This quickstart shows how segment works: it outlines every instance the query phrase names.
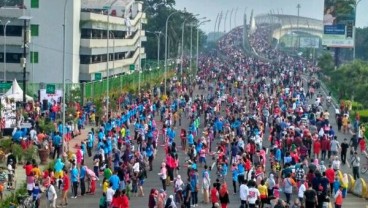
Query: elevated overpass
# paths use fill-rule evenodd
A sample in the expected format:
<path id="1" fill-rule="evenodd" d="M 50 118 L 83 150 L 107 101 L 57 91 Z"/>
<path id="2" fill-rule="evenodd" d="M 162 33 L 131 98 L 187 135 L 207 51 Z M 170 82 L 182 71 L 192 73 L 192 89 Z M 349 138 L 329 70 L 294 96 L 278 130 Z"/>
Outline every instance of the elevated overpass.
<path id="1" fill-rule="evenodd" d="M 272 37 L 278 40 L 285 35 L 295 32 L 300 32 L 305 33 L 322 38 L 323 32 L 323 24 L 322 20 L 313 19 L 313 18 L 304 17 L 293 15 L 271 14 L 266 14 L 262 15 L 255 16 L 255 21 L 256 25 L 267 24 L 272 24 L 276 26 L 273 32 Z"/>

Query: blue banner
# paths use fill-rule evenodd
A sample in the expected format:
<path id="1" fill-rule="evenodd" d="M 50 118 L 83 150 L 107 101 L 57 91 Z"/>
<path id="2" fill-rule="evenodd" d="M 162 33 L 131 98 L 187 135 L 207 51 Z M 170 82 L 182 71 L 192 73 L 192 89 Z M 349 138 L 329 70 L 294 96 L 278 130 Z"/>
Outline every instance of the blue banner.
<path id="1" fill-rule="evenodd" d="M 324 28 L 324 34 L 337 35 L 345 35 L 345 25 L 343 24 L 340 24 L 336 25 L 325 25 Z"/>

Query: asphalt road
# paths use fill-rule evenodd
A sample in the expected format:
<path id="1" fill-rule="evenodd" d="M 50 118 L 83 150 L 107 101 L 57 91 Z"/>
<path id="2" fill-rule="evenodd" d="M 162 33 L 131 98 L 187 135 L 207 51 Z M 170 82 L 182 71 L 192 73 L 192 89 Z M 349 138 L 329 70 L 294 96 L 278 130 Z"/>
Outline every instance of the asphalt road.
<path id="1" fill-rule="evenodd" d="M 131 207 L 135 207 L 140 208 L 147 207 L 148 203 L 148 195 L 151 188 L 155 188 L 160 189 L 162 186 L 158 176 L 159 168 L 161 163 L 165 157 L 165 152 L 162 146 L 159 146 L 157 154 L 153 163 L 153 171 L 148 173 L 148 177 L 145 182 L 144 189 L 145 197 L 131 197 L 130 201 Z M 95 195 L 88 195 L 74 199 L 69 199 L 69 207 L 98 207 L 99 199 L 102 193 L 102 189 L 99 183 L 97 185 L 97 191 Z M 366 203 L 365 200 L 349 194 L 344 203 L 344 207 L 350 206 L 361 207 L 365 207 Z M 178 151 L 179 156 L 181 163 L 181 168 L 179 172 L 185 183 L 186 173 L 186 168 L 182 166 L 183 161 L 187 158 L 183 151 Z M 239 208 L 239 196 L 230 194 L 230 200 L 229 208 Z M 229 185 L 230 193 L 232 193 L 231 178 L 231 173 L 229 173 L 226 180 Z M 341 133 L 337 131 L 337 134 L 339 141 L 348 136 Z M 351 173 L 351 169 L 346 166 L 342 166 L 342 171 L 344 172 Z M 182 126 L 187 128 L 188 124 L 189 123 L 187 119 L 183 118 Z M 167 195 L 173 194 L 173 187 L 171 186 L 167 188 Z M 87 158 L 86 161 L 87 166 L 92 167 L 92 163 L 91 158 Z M 74 139 L 79 140 L 86 138 L 86 132 L 80 136 Z M 211 176 L 212 183 L 216 178 L 214 171 L 212 171 Z M 198 207 L 210 207 L 212 206 L 199 203 Z M 333 118 L 334 112 L 334 108 L 328 109 Z M 336 129 L 336 123 L 334 119 L 330 119 L 332 124 Z M 176 127 L 177 135 L 180 135 L 180 127 Z M 207 160 L 210 164 L 214 161 L 208 156 Z M 202 198 L 201 193 L 199 193 L 199 202 L 201 202 Z M 176 144 L 180 143 L 179 139 L 176 137 Z M 367 175 L 362 176 L 366 179 Z M 199 172 L 201 172 L 201 168 L 199 168 Z M 194 93 L 199 93 L 198 90 Z"/>

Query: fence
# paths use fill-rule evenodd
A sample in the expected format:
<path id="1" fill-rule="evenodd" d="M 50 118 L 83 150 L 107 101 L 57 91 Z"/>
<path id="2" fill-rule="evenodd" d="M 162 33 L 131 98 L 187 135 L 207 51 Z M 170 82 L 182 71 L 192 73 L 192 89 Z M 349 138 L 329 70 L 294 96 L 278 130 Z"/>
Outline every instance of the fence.
<path id="1" fill-rule="evenodd" d="M 92 99 L 93 98 L 106 96 L 107 86 L 107 79 L 102 80 L 83 83 L 66 83 L 66 100 L 67 102 L 71 100 L 80 102 Z M 109 77 L 109 88 L 110 96 L 118 95 L 122 90 L 126 91 L 133 92 L 137 91 L 139 86 L 139 75 L 138 71 L 133 72 L 135 73 Z M 151 70 L 142 71 L 140 75 L 141 89 L 146 89 L 151 87 L 154 85 L 164 81 L 164 76 L 165 72 L 163 69 L 151 68 Z M 38 93 L 40 89 L 45 89 L 48 84 L 55 85 L 56 90 L 63 89 L 63 83 L 27 83 L 26 94 L 36 99 L 36 101 L 40 94 Z M 173 67 L 168 67 L 167 78 L 174 76 L 174 71 Z M 2 91 L 0 91 L 4 93 L 8 91 L 12 84 L 8 84 L 10 85 L 3 86 Z M 19 82 L 19 86 L 24 90 L 23 83 Z"/>
<path id="2" fill-rule="evenodd" d="M 141 83 L 141 89 L 151 87 L 151 85 L 163 81 L 165 71 L 161 69 L 154 69 L 150 71 L 148 70 L 141 73 L 139 79 L 139 75 L 138 71 L 133 73 L 129 75 L 114 76 L 109 79 L 109 89 L 110 93 L 109 94 L 113 96 L 119 93 L 120 91 L 124 90 L 128 91 L 133 92 L 137 90 L 139 86 L 139 80 Z M 86 83 L 84 83 L 84 99 L 89 99 L 97 97 L 106 96 L 107 88 L 107 80 L 106 79 L 102 80 Z M 171 69 L 168 73 L 169 74 L 173 73 Z M 168 75 L 169 79 L 171 75 Z"/>

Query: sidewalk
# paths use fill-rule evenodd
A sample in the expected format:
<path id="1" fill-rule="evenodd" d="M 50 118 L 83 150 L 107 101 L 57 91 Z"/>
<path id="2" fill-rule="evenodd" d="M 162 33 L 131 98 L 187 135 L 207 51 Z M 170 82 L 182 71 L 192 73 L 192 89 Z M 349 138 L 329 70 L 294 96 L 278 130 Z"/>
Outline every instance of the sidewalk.
<path id="1" fill-rule="evenodd" d="M 86 126 L 82 131 L 80 135 L 78 135 L 69 141 L 66 145 L 67 145 L 66 150 L 68 150 L 74 153 L 76 153 L 77 150 L 76 145 L 80 146 L 82 141 L 85 141 L 87 139 L 88 133 L 92 127 L 93 126 Z M 96 127 L 95 128 L 96 130 Z"/>

